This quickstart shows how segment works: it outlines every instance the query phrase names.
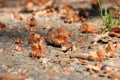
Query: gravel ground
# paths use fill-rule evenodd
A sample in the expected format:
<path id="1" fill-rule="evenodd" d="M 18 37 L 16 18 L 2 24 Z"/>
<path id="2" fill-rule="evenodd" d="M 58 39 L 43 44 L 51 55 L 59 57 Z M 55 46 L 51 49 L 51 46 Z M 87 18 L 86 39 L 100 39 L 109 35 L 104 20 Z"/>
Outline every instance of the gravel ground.
<path id="1" fill-rule="evenodd" d="M 3 15 L 3 11 L 6 11 L 8 8 L 1 8 L 0 11 L 0 22 L 4 23 L 6 25 L 7 29 L 8 30 L 4 30 L 0 31 L 0 73 L 4 75 L 4 77 L 7 73 L 8 77 L 10 75 L 12 76 L 8 79 L 5 80 L 110 80 L 112 79 L 107 77 L 109 76 L 102 77 L 101 78 L 100 73 L 92 73 L 88 71 L 87 72 L 86 65 L 81 65 L 80 63 L 80 59 L 74 58 L 70 59 L 70 54 L 78 54 L 89 53 L 93 51 L 95 51 L 99 48 L 97 46 L 101 45 L 100 43 L 95 44 L 95 48 L 91 49 L 89 49 L 90 45 L 94 45 L 92 43 L 98 34 L 84 34 L 79 31 L 80 27 L 80 26 L 82 23 L 81 21 L 72 23 L 71 24 L 67 23 L 64 23 L 64 21 L 56 16 L 57 12 L 52 15 L 53 16 L 47 17 L 42 14 L 38 16 L 35 16 L 35 18 L 37 22 L 40 27 L 39 28 L 36 32 L 37 33 L 43 36 L 47 36 L 47 33 L 50 31 L 43 28 L 47 24 L 51 25 L 53 29 L 55 29 L 59 27 L 63 27 L 67 29 L 70 33 L 72 30 L 75 34 L 75 36 L 70 39 L 72 42 L 77 44 L 77 50 L 74 52 L 70 51 L 64 52 L 61 50 L 61 48 L 50 45 L 49 45 L 46 43 L 44 43 L 46 48 L 46 57 L 44 58 L 36 59 L 32 59 L 29 55 L 31 50 L 31 46 L 28 44 L 28 40 L 27 39 L 29 35 L 31 33 L 25 30 L 24 30 L 23 26 L 26 24 L 28 16 L 29 17 L 33 15 L 30 13 L 20 13 L 20 15 L 24 18 L 23 21 L 15 19 L 12 14 L 16 9 L 12 8 L 9 8 L 9 9 L 11 12 L 5 14 L 5 12 Z M 101 61 L 101 65 L 110 65 L 113 69 L 113 71 L 118 71 L 120 68 L 120 64 L 118 64 L 120 61 L 119 51 L 118 51 L 116 56 L 115 57 L 117 58 L 112 58 L 107 60 Z M 97 17 L 92 18 L 94 17 L 88 19 L 88 23 L 92 24 L 96 29 L 103 27 L 102 24 L 101 20 Z M 15 41 L 17 38 L 21 38 L 23 40 L 22 47 L 23 47 L 22 51 L 16 51 L 15 49 L 15 45 L 16 47 Z M 84 39 L 85 41 L 86 42 L 82 44 L 77 42 L 79 39 Z M 88 61 L 88 64 L 93 65 L 95 65 L 96 62 L 92 61 Z M 63 59 L 69 59 L 69 61 L 60 61 Z M 78 3 L 76 3 L 72 6 L 77 7 L 74 5 Z M 12 77 L 15 79 L 10 79 Z M 106 45 L 107 44 L 101 44 L 104 45 Z M 87 1 L 89 0 L 85 0 Z"/>

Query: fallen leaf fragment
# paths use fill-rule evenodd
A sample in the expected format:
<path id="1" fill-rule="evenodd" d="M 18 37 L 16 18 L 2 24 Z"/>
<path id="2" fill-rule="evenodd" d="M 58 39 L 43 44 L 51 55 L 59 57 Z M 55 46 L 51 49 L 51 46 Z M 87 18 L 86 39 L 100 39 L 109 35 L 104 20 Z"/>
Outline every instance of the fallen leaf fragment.
<path id="1" fill-rule="evenodd" d="M 4 24 L 0 22 L 0 30 L 5 30 L 6 28 L 5 24 Z"/>
<path id="2" fill-rule="evenodd" d="M 88 23 L 83 23 L 80 27 L 80 32 L 85 33 L 95 33 L 96 32 L 94 27 Z"/>
<path id="3" fill-rule="evenodd" d="M 22 20 L 23 20 L 22 15 L 21 17 L 18 13 L 14 13 L 13 15 L 15 19 Z"/>
<path id="4" fill-rule="evenodd" d="M 30 54 L 33 58 L 38 58 L 45 57 L 46 56 L 45 49 L 46 51 L 44 44 L 43 45 L 44 39 L 45 38 L 38 34 L 33 34 L 29 36 L 28 41 L 29 42 L 31 46 L 31 50 L 32 50 Z"/>
<path id="5" fill-rule="evenodd" d="M 52 45 L 57 46 L 62 46 L 64 44 L 68 43 L 69 39 L 68 41 L 68 33 L 66 29 L 61 27 L 62 28 L 58 28 L 55 30 L 51 31 L 48 33 L 47 42 Z"/>

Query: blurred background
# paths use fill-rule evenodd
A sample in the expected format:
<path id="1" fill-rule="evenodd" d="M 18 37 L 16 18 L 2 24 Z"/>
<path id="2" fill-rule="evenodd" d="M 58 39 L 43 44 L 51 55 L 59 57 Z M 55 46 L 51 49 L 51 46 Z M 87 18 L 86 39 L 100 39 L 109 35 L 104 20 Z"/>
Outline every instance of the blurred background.
<path id="1" fill-rule="evenodd" d="M 23 6 L 27 4 L 28 2 L 32 2 L 36 5 L 40 5 L 39 6 L 43 5 L 49 1 L 51 1 L 55 3 L 61 3 L 65 4 L 63 3 L 70 4 L 79 4 L 80 5 L 84 3 L 84 4 L 87 3 L 94 3 L 95 4 L 97 0 L 0 0 L 0 7 L 10 7 Z M 120 0 L 103 0 L 101 1 L 105 4 L 109 4 L 107 3 L 111 4 L 109 3 L 113 4 L 118 5 L 120 6 Z"/>

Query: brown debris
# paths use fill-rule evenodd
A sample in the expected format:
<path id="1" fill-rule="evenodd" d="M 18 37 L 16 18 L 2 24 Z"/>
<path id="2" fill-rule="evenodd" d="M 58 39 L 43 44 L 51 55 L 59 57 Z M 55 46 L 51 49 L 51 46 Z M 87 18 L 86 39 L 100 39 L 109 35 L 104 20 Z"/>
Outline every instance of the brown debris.
<path id="1" fill-rule="evenodd" d="M 71 53 L 70 58 L 75 58 L 87 60 L 89 55 L 90 54 L 84 53 L 82 54 L 72 54 Z"/>
<path id="2" fill-rule="evenodd" d="M 79 13 L 80 19 L 82 20 L 88 18 L 89 15 L 87 10 L 85 9 L 80 8 Z"/>
<path id="3" fill-rule="evenodd" d="M 75 52 L 77 49 L 77 44 L 72 44 L 72 46 L 71 51 Z"/>
<path id="4" fill-rule="evenodd" d="M 114 72 L 110 72 L 108 76 L 108 78 L 116 80 L 119 80 L 120 78 L 120 74 Z"/>
<path id="5" fill-rule="evenodd" d="M 120 0 L 118 0 L 117 3 L 117 4 L 120 8 Z"/>
<path id="6" fill-rule="evenodd" d="M 23 42 L 21 38 L 17 38 L 15 42 L 15 44 L 22 44 L 22 42 Z"/>
<path id="7" fill-rule="evenodd" d="M 85 33 L 95 33 L 96 32 L 94 27 L 88 23 L 83 23 L 80 27 L 80 32 Z"/>
<path id="8" fill-rule="evenodd" d="M 20 45 L 16 45 L 15 50 L 17 51 L 21 51 L 22 50 L 22 46 Z"/>
<path id="9" fill-rule="evenodd" d="M 52 15 L 54 11 L 54 8 L 52 7 L 46 7 L 45 11 L 46 9 L 46 16 L 48 16 L 48 17 Z"/>
<path id="10" fill-rule="evenodd" d="M 72 6 L 71 5 L 68 5 L 64 6 L 64 7 L 60 9 L 60 11 L 63 15 L 60 17 L 63 18 L 66 23 L 77 22 L 80 20 L 79 16 L 76 14 Z"/>
<path id="11" fill-rule="evenodd" d="M 86 68 L 90 73 L 98 73 L 100 70 L 97 66 L 89 65 L 87 65 Z"/>
<path id="12" fill-rule="evenodd" d="M 64 21 L 67 23 L 78 22 L 80 20 L 77 14 L 73 14 L 72 16 L 72 14 L 68 14 L 68 16 L 67 14 Z"/>
<path id="13" fill-rule="evenodd" d="M 20 11 L 23 12 L 33 12 L 33 9 L 32 9 L 34 5 L 34 3 L 33 2 L 29 2 L 25 5 L 27 6 L 23 6 L 25 7 Z"/>
<path id="14" fill-rule="evenodd" d="M 109 42 L 106 48 L 106 50 L 107 56 L 112 57 L 115 55 L 116 51 L 116 49 L 112 42 Z"/>
<path id="15" fill-rule="evenodd" d="M 42 9 L 46 9 L 48 7 L 53 7 L 54 4 L 53 1 L 49 0 L 37 0 L 40 2 L 38 2 L 35 0 L 34 3 L 39 5 L 39 7 L 40 5 Z"/>
<path id="16" fill-rule="evenodd" d="M 51 31 L 48 33 L 48 37 L 47 42 L 52 45 L 57 46 L 63 46 L 61 45 L 65 44 L 69 42 L 68 37 L 68 33 L 66 29 L 62 27 L 61 28 L 57 28 L 56 30 Z"/>
<path id="17" fill-rule="evenodd" d="M 33 34 L 29 36 L 28 41 L 31 45 L 32 50 L 30 54 L 33 58 L 39 58 L 47 56 L 46 55 L 45 50 L 45 46 L 43 45 L 44 39 L 44 37 L 43 37 L 38 34 Z"/>
<path id="18" fill-rule="evenodd" d="M 116 27 L 113 27 L 110 32 L 109 35 L 116 36 L 116 37 L 120 37 L 120 26 Z"/>
<path id="19" fill-rule="evenodd" d="M 89 55 L 88 59 L 91 60 L 96 61 L 100 60 L 99 59 L 97 52 L 91 52 Z"/>
<path id="20" fill-rule="evenodd" d="M 69 35 L 69 37 L 74 37 L 75 33 L 74 32 L 70 32 Z"/>
<path id="21" fill-rule="evenodd" d="M 6 28 L 5 24 L 4 24 L 0 22 L 0 30 L 5 30 Z"/>
<path id="22" fill-rule="evenodd" d="M 63 69 L 63 72 L 70 72 L 74 70 L 68 67 L 63 67 L 62 71 Z"/>
<path id="23" fill-rule="evenodd" d="M 102 70 L 99 75 L 100 77 L 104 77 L 108 76 L 109 72 L 110 71 Z"/>
<path id="24" fill-rule="evenodd" d="M 88 64 L 88 60 L 81 60 L 78 62 L 82 65 L 87 65 Z"/>
<path id="25" fill-rule="evenodd" d="M 96 62 L 95 65 L 96 66 L 100 69 L 101 69 L 101 65 L 100 62 Z"/>
<path id="26" fill-rule="evenodd" d="M 98 49 L 98 51 L 84 54 L 72 54 L 71 53 L 70 58 L 75 58 L 88 60 L 97 61 L 101 61 L 114 56 L 116 52 L 116 48 L 114 47 L 112 42 L 109 42 L 107 48 L 106 46 L 105 50 L 101 47 L 103 46 L 99 46 Z"/>
<path id="27" fill-rule="evenodd" d="M 97 53 L 97 54 L 99 58 L 99 60 L 104 60 L 105 58 L 105 51 L 104 51 L 102 46 L 99 46 Z"/>
<path id="28" fill-rule="evenodd" d="M 92 9 L 96 9 L 94 10 L 99 9 L 99 7 L 98 0 L 90 0 L 90 2 Z"/>
<path id="29" fill-rule="evenodd" d="M 53 27 L 49 24 L 46 24 L 44 27 L 44 29 L 48 30 L 52 28 Z"/>
<path id="30" fill-rule="evenodd" d="M 4 1 L 2 0 L 0 0 L 0 8 L 4 6 Z"/>
<path id="31" fill-rule="evenodd" d="M 58 61 L 61 62 L 70 63 L 70 59 L 68 58 L 63 58 Z"/>
<path id="32" fill-rule="evenodd" d="M 48 74 L 52 74 L 53 72 L 53 70 L 51 69 L 49 69 L 45 72 Z"/>
<path id="33" fill-rule="evenodd" d="M 78 42 L 81 44 L 85 43 L 85 40 L 80 38 L 79 40 L 78 38 Z"/>
<path id="34" fill-rule="evenodd" d="M 63 44 L 61 48 L 62 48 L 62 51 L 66 51 L 73 47 L 74 46 L 70 43 L 65 43 L 67 44 Z"/>
<path id="35" fill-rule="evenodd" d="M 30 17 L 30 19 L 29 17 L 27 23 L 24 27 L 26 30 L 33 31 L 37 30 L 38 26 L 37 22 L 34 17 Z"/>
<path id="36" fill-rule="evenodd" d="M 21 17 L 18 13 L 14 13 L 13 15 L 15 19 L 22 20 L 23 20 L 22 15 Z"/>

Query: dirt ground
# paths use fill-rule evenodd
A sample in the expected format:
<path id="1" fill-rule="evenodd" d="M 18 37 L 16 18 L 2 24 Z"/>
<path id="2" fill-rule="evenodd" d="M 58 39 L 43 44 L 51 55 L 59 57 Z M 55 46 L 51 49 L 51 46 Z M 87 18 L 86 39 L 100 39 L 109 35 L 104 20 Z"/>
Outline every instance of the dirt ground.
<path id="1" fill-rule="evenodd" d="M 105 36 L 104 34 L 100 33 L 81 33 L 80 30 L 80 26 L 81 26 L 83 22 L 81 21 L 69 23 L 65 23 L 63 19 L 58 18 L 58 14 L 56 11 L 49 17 L 45 15 L 45 12 L 41 12 L 40 15 L 34 16 L 38 24 L 39 28 L 34 32 L 25 30 L 23 26 L 27 23 L 27 19 L 32 16 L 32 13 L 21 12 L 19 13 L 23 18 L 23 20 L 21 20 L 14 18 L 13 13 L 17 11 L 19 12 L 21 9 L 21 7 L 16 8 L 12 7 L 13 8 L 7 7 L 3 7 L 1 8 L 0 9 L 0 22 L 4 24 L 5 24 L 6 28 L 5 30 L 0 30 L 0 80 L 119 80 L 120 78 L 118 75 L 120 75 L 120 46 L 119 47 L 120 42 L 120 38 L 116 37 L 110 37 L 115 40 L 110 41 L 115 45 L 117 45 L 118 48 L 115 55 L 110 58 L 108 58 L 104 60 L 98 61 L 82 59 L 78 57 L 79 58 L 75 57 L 74 59 L 74 55 L 84 54 L 88 53 L 87 54 L 98 51 L 98 46 L 102 46 L 104 48 L 108 45 L 109 39 L 101 40 L 103 38 L 108 38 L 108 35 Z M 28 45 L 28 38 L 31 33 L 37 33 L 41 35 L 42 36 L 47 37 L 49 32 L 52 30 L 46 29 L 45 30 L 45 25 L 49 25 L 52 26 L 53 31 L 54 30 L 58 28 L 63 27 L 69 32 L 74 32 L 74 36 L 69 38 L 69 39 L 72 43 L 76 44 L 76 50 L 72 52 L 70 48 L 67 52 L 62 51 L 61 47 L 58 47 L 51 45 L 46 42 L 44 42 L 44 44 L 46 48 L 46 57 L 37 59 L 36 58 L 34 59 L 30 57 L 31 47 L 29 43 Z M 84 8 L 90 9 L 91 5 L 89 4 L 89 0 L 65 0 L 55 4 L 60 5 L 60 4 L 64 5 L 68 3 L 73 6 L 77 13 L 77 7 L 82 8 L 84 5 Z M 89 23 L 93 26 L 98 30 L 105 27 L 102 23 L 100 17 L 99 19 L 98 12 L 94 11 L 90 13 L 90 17 L 88 17 L 87 22 L 88 23 Z M 17 44 L 15 44 L 15 42 L 17 38 L 21 38 L 23 42 L 22 41 L 21 47 L 22 45 L 22 50 L 18 51 L 16 49 Z M 105 65 L 105 70 L 106 70 L 106 66 L 108 68 L 107 71 L 105 71 L 101 69 L 96 69 L 96 65 L 98 62 L 103 68 Z M 109 7 L 113 5 L 115 5 L 107 2 L 103 4 L 103 8 L 105 6 Z M 94 17 L 94 13 L 96 14 Z M 36 8 L 39 9 L 39 7 Z"/>

